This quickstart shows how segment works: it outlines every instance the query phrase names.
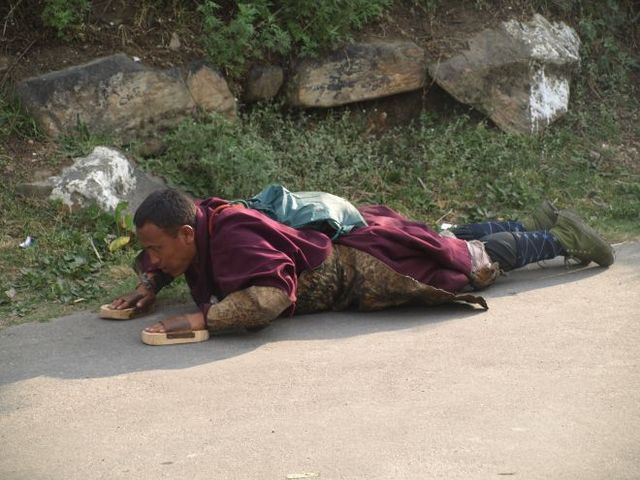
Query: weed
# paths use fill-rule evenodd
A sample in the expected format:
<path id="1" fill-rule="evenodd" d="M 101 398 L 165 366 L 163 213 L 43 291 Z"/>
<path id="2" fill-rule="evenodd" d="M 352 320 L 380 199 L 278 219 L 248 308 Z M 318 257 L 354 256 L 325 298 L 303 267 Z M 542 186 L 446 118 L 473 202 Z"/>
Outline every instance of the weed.
<path id="1" fill-rule="evenodd" d="M 70 38 L 75 34 L 83 27 L 85 18 L 91 8 L 91 3 L 87 0 L 46 0 L 44 8 L 41 15 L 42 20 L 45 26 L 54 28 L 59 38 Z"/>
<path id="2" fill-rule="evenodd" d="M 604 2 L 580 2 L 581 13 L 578 25 L 578 31 L 582 41 L 582 55 L 585 60 L 583 68 L 590 81 L 598 86 L 598 90 L 602 93 L 609 93 L 620 90 L 626 85 L 631 71 L 640 71 L 640 63 L 635 53 L 624 46 L 628 36 L 636 29 L 637 16 L 633 17 L 633 10 L 622 7 L 623 2 L 609 0 Z M 624 41 L 619 41 L 616 37 L 620 37 Z"/>
<path id="3" fill-rule="evenodd" d="M 413 4 L 418 7 L 422 9 L 427 13 L 433 15 L 438 9 L 440 5 L 440 0 L 413 0 Z"/>
<path id="4" fill-rule="evenodd" d="M 59 139 L 60 146 L 59 153 L 64 156 L 71 157 L 83 156 L 89 154 L 96 146 L 105 145 L 114 145 L 114 140 L 108 133 L 101 133 L 89 130 L 86 124 L 82 123 L 78 123 L 74 128 L 62 135 Z"/>
<path id="5" fill-rule="evenodd" d="M 103 275 L 105 268 L 111 265 L 131 261 L 132 251 L 110 252 L 108 246 L 116 230 L 112 217 L 94 206 L 74 213 L 58 204 L 28 199 L 17 200 L 10 185 L 8 190 L 2 192 L 5 218 L 0 239 L 0 264 L 4 273 L 0 283 L 0 296 L 5 301 L 0 303 L 0 317 L 26 314 L 41 303 L 67 304 L 95 299 L 101 294 L 105 287 Z M 33 246 L 24 249 L 18 248 L 18 244 L 28 234 L 37 239 Z M 6 291 L 15 291 L 15 298 L 7 299 Z"/>
<path id="6" fill-rule="evenodd" d="M 348 38 L 353 31 L 360 29 L 369 22 L 379 17 L 390 4 L 390 0 L 342 0 L 331 2 L 318 2 L 310 0 L 299 0 L 275 3 L 268 0 L 239 1 L 233 9 L 224 9 L 219 1 L 206 0 L 197 8 L 202 16 L 204 34 L 203 43 L 211 61 L 225 70 L 232 76 L 239 75 L 246 61 L 261 59 L 268 55 L 285 55 L 295 52 L 303 56 L 313 56 L 323 49 L 333 47 L 339 42 Z"/>
<path id="7" fill-rule="evenodd" d="M 0 144 L 3 144 L 11 137 L 22 139 L 36 139 L 41 137 L 42 135 L 35 122 L 23 109 L 18 98 L 3 87 L 0 91 Z"/>
<path id="8" fill-rule="evenodd" d="M 128 209 L 128 202 L 121 201 L 117 205 L 114 212 L 114 221 L 117 231 L 117 237 L 109 243 L 108 249 L 110 252 L 114 252 L 127 246 L 132 244 L 135 237 L 135 229 L 133 221 L 133 216 Z M 96 255 L 100 256 L 97 252 Z"/>
<path id="9" fill-rule="evenodd" d="M 168 139 L 169 149 L 165 155 L 147 162 L 147 166 L 166 175 L 177 184 L 186 186 L 199 196 L 214 195 L 229 198 L 248 198 L 270 182 L 281 182 L 292 190 L 325 190 L 344 196 L 358 203 L 386 203 L 412 216 L 433 221 L 448 213 L 450 219 L 460 222 L 496 217 L 513 217 L 524 213 L 542 198 L 547 197 L 559 200 L 561 204 L 579 205 L 585 212 L 596 212 L 603 203 L 609 207 L 600 213 L 601 221 L 629 221 L 640 212 L 640 201 L 632 199 L 633 188 L 623 182 L 625 169 L 616 165 L 614 158 L 592 161 L 594 145 L 575 135 L 575 123 L 582 122 L 580 112 L 573 114 L 562 124 L 539 137 L 507 135 L 483 123 L 477 123 L 464 116 L 449 122 L 426 115 L 411 127 L 393 129 L 379 137 L 365 137 L 366 119 L 354 113 L 296 114 L 283 115 L 272 105 L 257 108 L 247 113 L 235 125 L 213 115 L 206 123 L 184 122 Z M 597 120 L 597 110 L 587 113 L 594 124 L 603 126 L 599 136 L 617 124 L 615 117 L 604 121 Z M 595 132 L 587 131 L 590 136 L 598 138 Z M 615 136 L 608 139 L 615 146 Z"/>

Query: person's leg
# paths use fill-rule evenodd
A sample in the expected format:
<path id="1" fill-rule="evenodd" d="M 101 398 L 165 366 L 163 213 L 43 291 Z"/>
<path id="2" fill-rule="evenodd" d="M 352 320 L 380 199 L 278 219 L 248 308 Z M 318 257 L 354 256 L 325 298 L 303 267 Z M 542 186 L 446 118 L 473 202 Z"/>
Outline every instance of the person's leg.
<path id="1" fill-rule="evenodd" d="M 484 237 L 480 240 L 485 244 L 485 249 L 493 262 L 498 262 L 502 270 L 509 271 L 526 265 L 532 263 L 553 258 L 559 255 L 566 255 L 565 251 L 554 235 L 547 231 L 539 231 L 537 232 L 505 232 L 495 233 Z"/>
<path id="2" fill-rule="evenodd" d="M 520 221 L 493 221 L 461 225 L 451 229 L 451 232 L 458 238 L 465 240 L 473 240 L 480 239 L 488 235 L 503 232 L 514 232 L 537 231 L 549 230 L 554 226 L 557 220 L 558 212 L 557 208 L 549 201 L 545 200 L 539 205 L 527 216 Z"/>
<path id="3" fill-rule="evenodd" d="M 575 212 L 568 210 L 563 210 L 558 213 L 556 225 L 548 231 L 524 232 L 503 232 L 491 234 L 480 239 L 485 245 L 485 249 L 493 262 L 498 262 L 505 272 L 532 263 L 553 258 L 560 255 L 576 258 L 586 264 L 593 261 L 604 267 L 610 266 L 614 261 L 613 249 L 597 232 L 583 222 Z"/>

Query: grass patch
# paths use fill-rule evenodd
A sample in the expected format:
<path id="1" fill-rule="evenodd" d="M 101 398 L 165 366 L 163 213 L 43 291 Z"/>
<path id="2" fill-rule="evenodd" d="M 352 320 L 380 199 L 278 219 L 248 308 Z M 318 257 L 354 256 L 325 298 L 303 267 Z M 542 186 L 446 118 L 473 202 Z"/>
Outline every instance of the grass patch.
<path id="1" fill-rule="evenodd" d="M 250 197 L 272 181 L 282 183 L 292 190 L 322 190 L 341 195 L 358 204 L 383 203 L 427 224 L 479 221 L 490 218 L 519 218 L 544 197 L 578 210 L 612 242 L 640 236 L 640 103 L 637 83 L 640 67 L 631 39 L 637 38 L 637 15 L 630 1 L 585 2 L 549 2 L 537 0 L 534 5 L 553 11 L 562 3 L 575 14 L 572 18 L 583 40 L 583 67 L 572 92 L 571 112 L 540 136 L 529 137 L 504 134 L 486 122 L 463 115 L 442 117 L 426 113 L 410 126 L 393 128 L 378 136 L 367 135 L 367 119 L 358 111 L 319 111 L 307 113 L 287 111 L 275 103 L 244 110 L 235 124 L 215 115 L 185 122 L 166 135 L 167 151 L 158 158 L 139 160 L 144 167 L 198 196 L 214 195 L 230 199 Z M 0 170 L 11 165 L 11 174 L 0 186 L 0 310 L 0 327 L 28 320 L 41 320 L 83 309 L 91 309 L 134 287 L 135 280 L 128 267 L 135 253 L 132 248 L 109 253 L 107 246 L 118 232 L 114 218 L 93 208 L 73 213 L 58 204 L 16 196 L 16 183 L 28 175 L 28 167 L 12 160 L 7 145 L 42 138 L 32 119 L 25 115 L 16 99 L 3 90 L 0 94 Z M 95 145 L 112 145 L 111 138 L 96 135 L 81 125 L 58 143 L 50 162 L 57 165 L 63 158 L 88 154 Z M 278 54 L 276 22 L 254 22 L 258 17 L 248 10 L 218 20 L 228 27 L 241 27 L 253 35 L 265 35 L 275 43 L 266 49 Z M 164 302 L 185 301 L 189 296 L 183 280 L 160 294 Z M 362 21 L 379 16 L 366 10 L 389 2 L 350 2 L 351 6 L 363 5 Z M 324 47 L 349 34 L 345 31 L 324 32 L 335 36 L 321 42 Z M 37 238 L 35 246 L 25 250 L 18 247 L 28 234 Z M 418 1 L 426 10 L 434 12 L 440 1 Z M 306 39 L 290 37 L 299 50 L 304 51 Z M 489 2 L 476 1 L 476 8 L 490 8 Z M 354 14 L 344 19 L 358 27 Z M 254 23 L 267 30 L 255 33 Z M 315 51 L 314 39 L 306 53 Z M 216 14 L 215 2 L 206 2 Z M 315 27 L 313 16 L 304 20 Z M 260 56 L 263 51 L 247 53 Z"/>
<path id="2" fill-rule="evenodd" d="M 0 167 L 9 160 L 8 154 L 6 146 L 10 139 L 15 139 L 20 140 L 41 138 L 41 134 L 34 120 L 25 113 L 18 99 L 5 88 L 0 88 Z"/>
<path id="3" fill-rule="evenodd" d="M 40 304 L 70 305 L 89 301 L 98 297 L 106 287 L 102 273 L 108 265 L 125 260 L 109 253 L 105 245 L 113 230 L 110 217 L 94 207 L 72 214 L 62 205 L 34 199 L 23 199 L 15 196 L 12 184 L 2 192 L 2 200 L 4 216 L 2 220 L 2 234 L 0 238 L 0 266 L 4 273 L 0 281 L 0 317 L 18 317 L 27 315 Z M 35 237 L 35 242 L 31 247 L 22 249 L 18 245 L 28 236 Z"/>
<path id="4" fill-rule="evenodd" d="M 450 121 L 426 115 L 409 127 L 393 129 L 378 137 L 364 135 L 366 123 L 359 113 L 283 114 L 273 104 L 245 113 L 240 122 L 232 123 L 215 114 L 200 122 L 185 122 L 167 137 L 169 147 L 163 156 L 144 162 L 149 170 L 162 173 L 174 183 L 199 196 L 215 195 L 230 199 L 251 197 L 269 182 L 280 182 L 293 190 L 325 190 L 347 197 L 357 203 L 385 203 L 411 216 L 432 224 L 441 218 L 458 223 L 493 218 L 518 218 L 543 198 L 550 198 L 565 206 L 573 206 L 617 239 L 640 235 L 638 183 L 638 171 L 623 161 L 626 145 L 609 110 L 578 110 L 541 136 L 533 137 L 506 134 L 488 125 L 463 116 Z"/>
<path id="5" fill-rule="evenodd" d="M 90 207 L 77 212 L 71 212 L 63 205 L 35 199 L 25 199 L 16 197 L 10 184 L 8 189 L 2 190 L 0 199 L 5 214 L 0 221 L 0 270 L 4 271 L 0 283 L 0 327 L 22 322 L 25 318 L 35 322 L 82 309 L 96 310 L 99 305 L 134 288 L 137 281 L 130 267 L 136 252 L 131 248 L 110 252 L 107 245 L 116 235 L 117 229 L 113 216 L 100 211 L 97 207 Z M 184 281 L 180 280 L 163 294 L 165 301 L 187 300 L 188 296 Z M 28 234 L 36 238 L 35 243 L 29 248 L 23 249 L 18 246 Z"/>
<path id="6" fill-rule="evenodd" d="M 636 96 L 620 93 L 613 108 L 589 103 L 589 90 L 577 88 L 573 111 L 541 136 L 531 137 L 505 134 L 484 121 L 478 121 L 464 115 L 448 119 L 426 114 L 410 126 L 394 128 L 379 136 L 367 135 L 367 120 L 359 111 L 301 113 L 283 112 L 279 104 L 264 105 L 244 112 L 234 124 L 217 115 L 183 123 L 165 137 L 169 149 L 159 158 L 140 160 L 143 166 L 196 195 L 215 195 L 230 199 L 250 197 L 271 182 L 279 182 L 294 190 L 325 190 L 348 198 L 358 204 L 383 203 L 432 226 L 442 221 L 460 223 L 493 218 L 519 218 L 543 197 L 576 209 L 612 241 L 640 237 L 640 170 L 635 149 L 640 133 L 638 125 L 625 120 L 640 108 Z M 115 219 L 93 207 L 72 214 L 63 205 L 17 197 L 11 180 L 1 188 L 0 200 L 3 216 L 0 220 L 0 316 L 0 327 L 28 320 L 40 320 L 82 309 L 93 309 L 133 287 L 136 281 L 128 268 L 135 252 L 133 248 L 109 253 L 107 246 L 117 233 Z M 62 142 L 58 154 L 82 155 L 106 140 L 80 129 Z M 183 282 L 161 294 L 165 302 L 189 300 L 187 290 Z M 17 246 L 28 234 L 37 238 L 35 246 L 24 250 Z"/>

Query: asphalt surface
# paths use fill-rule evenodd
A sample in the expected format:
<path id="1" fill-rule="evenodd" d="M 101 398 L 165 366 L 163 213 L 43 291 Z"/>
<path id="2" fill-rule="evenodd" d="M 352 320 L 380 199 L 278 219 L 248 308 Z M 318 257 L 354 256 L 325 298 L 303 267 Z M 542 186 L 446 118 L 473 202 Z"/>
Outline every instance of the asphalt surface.
<path id="1" fill-rule="evenodd" d="M 140 319 L 122 322 L 99 320 L 94 313 L 82 313 L 44 323 L 23 324 L 0 331 L 0 479 L 276 479 L 299 478 L 342 479 L 640 479 L 640 242 L 616 245 L 617 261 L 610 269 L 566 267 L 558 260 L 511 273 L 485 292 L 490 308 L 488 312 L 463 306 L 392 310 L 373 313 L 331 313 L 282 319 L 257 334 L 222 336 L 201 344 L 153 348 L 140 343 L 138 331 L 164 315 L 191 308 L 177 307 Z"/>

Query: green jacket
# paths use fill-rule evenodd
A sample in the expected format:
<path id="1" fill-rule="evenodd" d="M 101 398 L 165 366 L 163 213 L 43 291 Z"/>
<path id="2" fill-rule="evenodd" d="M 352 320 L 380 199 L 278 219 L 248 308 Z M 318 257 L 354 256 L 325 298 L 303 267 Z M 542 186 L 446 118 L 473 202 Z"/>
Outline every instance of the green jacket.
<path id="1" fill-rule="evenodd" d="M 251 199 L 239 201 L 248 207 L 261 211 L 276 221 L 295 228 L 311 228 L 324 231 L 329 227 L 333 240 L 357 227 L 367 226 L 366 222 L 356 207 L 343 198 L 324 192 L 291 192 L 281 185 L 271 184 Z"/>

